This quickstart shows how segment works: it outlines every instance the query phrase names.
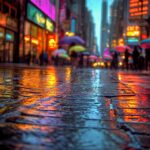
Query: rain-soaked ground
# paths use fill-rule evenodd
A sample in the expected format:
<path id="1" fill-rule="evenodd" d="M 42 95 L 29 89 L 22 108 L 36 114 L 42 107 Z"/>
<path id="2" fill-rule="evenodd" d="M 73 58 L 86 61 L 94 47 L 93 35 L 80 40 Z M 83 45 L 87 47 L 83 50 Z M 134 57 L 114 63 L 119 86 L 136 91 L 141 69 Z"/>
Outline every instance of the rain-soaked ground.
<path id="1" fill-rule="evenodd" d="M 4 67 L 0 66 L 0 149 L 3 150 L 7 149 L 14 150 L 93 150 L 135 150 L 150 149 L 150 75 L 148 72 L 122 71 L 117 71 L 96 69 L 84 68 L 73 69 L 69 67 L 32 67 L 18 66 Z"/>

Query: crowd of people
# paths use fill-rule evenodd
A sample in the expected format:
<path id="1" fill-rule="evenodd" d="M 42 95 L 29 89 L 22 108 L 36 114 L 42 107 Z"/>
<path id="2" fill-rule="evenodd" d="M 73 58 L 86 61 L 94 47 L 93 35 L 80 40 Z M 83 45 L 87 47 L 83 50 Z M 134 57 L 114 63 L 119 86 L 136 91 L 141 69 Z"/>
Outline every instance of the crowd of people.
<path id="1" fill-rule="evenodd" d="M 128 49 L 126 49 L 123 55 L 124 55 L 123 64 L 123 68 L 127 69 L 128 71 L 128 69 L 137 70 L 146 70 L 150 69 L 150 49 L 144 49 L 139 46 L 134 46 L 133 51 L 131 54 Z M 121 56 L 120 56 L 121 54 L 116 51 L 115 50 L 112 54 L 111 68 L 118 69 L 118 64 L 120 63 L 118 63 Z"/>
<path id="2" fill-rule="evenodd" d="M 42 51 L 40 55 L 39 56 L 38 58 L 34 53 L 30 53 L 30 51 L 26 57 L 26 63 L 29 65 L 38 65 L 45 66 L 49 65 L 60 66 L 64 66 L 68 65 L 76 68 L 77 67 L 92 67 L 92 64 L 97 61 L 95 60 L 93 60 L 89 58 L 89 55 L 84 55 L 83 53 L 79 53 L 75 51 L 72 51 L 69 56 L 68 58 L 64 58 L 59 56 L 60 55 L 54 55 L 48 56 L 47 52 L 46 51 Z"/>
<path id="3" fill-rule="evenodd" d="M 27 54 L 26 59 L 26 61 L 28 65 L 33 64 L 37 64 L 42 66 L 51 65 L 59 66 L 70 65 L 74 67 L 92 67 L 93 63 L 97 62 L 94 60 L 90 59 L 89 55 L 85 55 L 84 53 L 79 53 L 75 51 L 71 51 L 71 53 L 69 53 L 68 58 L 59 57 L 59 55 L 52 56 L 54 55 L 49 56 L 47 52 L 43 50 L 37 57 L 37 55 L 35 51 L 31 51 Z M 122 63 L 121 69 L 134 70 L 149 70 L 150 68 L 150 49 L 144 49 L 139 46 L 134 46 L 133 49 L 132 54 L 127 48 L 124 53 L 120 53 L 116 51 L 114 51 L 111 53 L 112 57 L 110 68 L 113 69 L 117 69 L 120 67 L 119 64 L 120 60 Z M 123 60 L 122 58 L 123 55 Z"/>
<path id="4" fill-rule="evenodd" d="M 39 56 L 38 58 L 36 51 L 29 51 L 27 55 L 26 56 L 26 62 L 28 65 L 35 64 L 44 65 L 48 65 L 49 63 L 48 53 L 46 51 L 42 51 Z"/>

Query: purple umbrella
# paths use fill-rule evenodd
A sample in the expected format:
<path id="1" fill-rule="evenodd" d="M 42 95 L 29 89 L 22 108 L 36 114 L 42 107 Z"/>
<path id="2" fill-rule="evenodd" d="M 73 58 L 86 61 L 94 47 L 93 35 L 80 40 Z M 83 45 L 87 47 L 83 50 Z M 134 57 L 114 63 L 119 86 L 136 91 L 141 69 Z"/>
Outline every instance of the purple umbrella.
<path id="1" fill-rule="evenodd" d="M 61 39 L 60 38 L 59 44 L 61 45 L 65 44 L 69 44 L 69 45 L 73 43 L 77 44 L 81 44 L 81 45 L 85 44 L 85 41 L 81 38 L 78 36 L 67 36 L 65 37 Z"/>
<path id="2" fill-rule="evenodd" d="M 103 58 L 106 60 L 112 60 L 112 58 L 109 48 L 105 48 L 103 55 Z"/>

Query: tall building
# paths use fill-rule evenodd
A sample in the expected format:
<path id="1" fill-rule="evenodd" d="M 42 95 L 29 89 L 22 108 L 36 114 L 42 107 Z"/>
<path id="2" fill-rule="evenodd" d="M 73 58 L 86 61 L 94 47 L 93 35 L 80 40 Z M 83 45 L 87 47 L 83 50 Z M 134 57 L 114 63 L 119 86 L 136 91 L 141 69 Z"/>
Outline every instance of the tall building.
<path id="1" fill-rule="evenodd" d="M 127 5 L 126 0 L 114 0 L 114 1 L 111 7 L 111 11 L 110 32 L 110 47 L 112 48 L 118 45 L 124 44 L 124 38 L 123 40 L 124 31 L 127 25 L 127 18 L 125 17 L 127 14 Z"/>
<path id="2" fill-rule="evenodd" d="M 61 34 L 60 38 L 66 35 L 64 34 L 70 32 L 76 35 L 78 35 L 82 37 L 83 39 L 84 37 L 84 33 L 82 29 L 83 29 L 84 25 L 83 26 L 84 22 L 84 21 L 83 17 L 85 16 L 86 6 L 85 0 L 60 0 L 60 6 L 59 17 L 60 15 L 59 20 L 59 31 Z"/>
<path id="3" fill-rule="evenodd" d="M 108 45 L 107 46 L 108 42 L 108 21 L 107 17 L 108 11 L 107 12 L 108 7 L 107 0 L 103 0 L 102 3 L 102 12 L 101 27 L 101 39 L 100 44 L 101 42 L 100 46 L 101 44 L 101 51 L 100 49 L 101 53 L 102 55 L 104 50 Z"/>
<path id="4" fill-rule="evenodd" d="M 91 11 L 87 10 L 85 17 L 85 23 L 84 28 L 86 26 L 85 30 L 86 34 L 86 46 L 88 50 L 92 53 L 95 40 L 95 35 L 94 31 L 95 25 L 93 21 L 93 17 Z"/>

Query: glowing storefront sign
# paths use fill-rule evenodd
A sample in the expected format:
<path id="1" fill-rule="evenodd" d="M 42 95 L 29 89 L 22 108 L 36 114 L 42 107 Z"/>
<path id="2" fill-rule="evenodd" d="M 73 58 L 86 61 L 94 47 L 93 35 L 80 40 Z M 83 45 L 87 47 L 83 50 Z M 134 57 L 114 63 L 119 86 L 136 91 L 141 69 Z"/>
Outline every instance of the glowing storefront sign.
<path id="1" fill-rule="evenodd" d="M 42 15 L 37 13 L 36 15 L 35 15 L 38 22 L 38 23 L 43 24 L 45 24 L 45 17 L 44 19 Z"/>
<path id="2" fill-rule="evenodd" d="M 118 41 L 118 45 L 121 46 L 125 45 L 124 44 L 124 39 L 120 38 Z"/>
<path id="3" fill-rule="evenodd" d="M 130 19 L 142 19 L 140 18 L 148 15 L 149 8 L 148 4 L 149 6 L 149 0 L 130 0 L 129 3 L 129 9 Z"/>
<path id="4" fill-rule="evenodd" d="M 46 21 L 46 29 L 50 31 L 50 32 L 54 32 L 54 24 L 51 20 L 47 18 Z"/>
<path id="5" fill-rule="evenodd" d="M 44 14 L 41 12 L 39 10 L 29 3 L 28 2 L 27 11 L 27 18 L 31 21 L 37 24 L 42 27 L 45 27 L 45 22 L 46 20 Z"/>
<path id="6" fill-rule="evenodd" d="M 0 38 L 4 37 L 4 33 L 0 32 Z"/>
<path id="7" fill-rule="evenodd" d="M 4 14 L 0 12 L 0 25 L 5 26 L 6 26 L 7 18 L 7 14 Z"/>
<path id="8" fill-rule="evenodd" d="M 54 5 L 50 3 L 50 0 L 29 0 L 35 5 L 43 12 L 54 21 L 55 21 L 56 15 L 56 9 Z"/>
<path id="9" fill-rule="evenodd" d="M 31 39 L 31 44 L 32 43 L 38 45 L 39 43 L 39 41 L 35 38 L 32 37 L 32 38 L 29 37 L 31 36 L 26 35 L 24 38 L 25 42 L 30 42 Z"/>
<path id="10" fill-rule="evenodd" d="M 130 37 L 134 37 L 132 36 L 137 37 L 140 35 L 140 27 L 139 26 L 135 26 L 131 25 L 133 26 L 128 26 L 127 29 L 127 36 Z"/>
<path id="11" fill-rule="evenodd" d="M 14 35 L 9 33 L 6 33 L 6 37 L 5 37 L 7 41 L 13 41 L 14 39 Z"/>
<path id="12" fill-rule="evenodd" d="M 128 38 L 127 41 L 129 43 L 138 43 L 139 41 L 139 39 L 135 38 Z"/>
<path id="13" fill-rule="evenodd" d="M 48 37 L 48 49 L 51 50 L 56 50 L 58 47 L 58 38 L 57 34 L 49 34 Z"/>

